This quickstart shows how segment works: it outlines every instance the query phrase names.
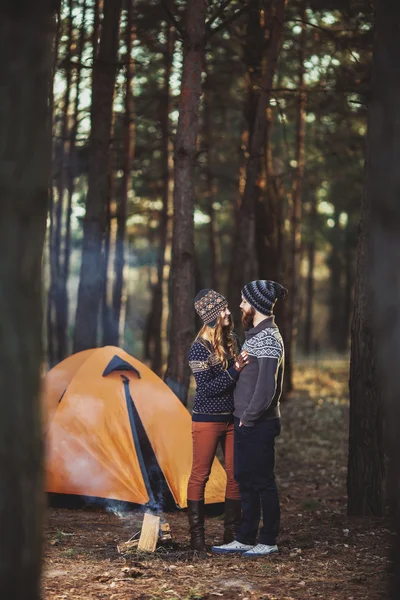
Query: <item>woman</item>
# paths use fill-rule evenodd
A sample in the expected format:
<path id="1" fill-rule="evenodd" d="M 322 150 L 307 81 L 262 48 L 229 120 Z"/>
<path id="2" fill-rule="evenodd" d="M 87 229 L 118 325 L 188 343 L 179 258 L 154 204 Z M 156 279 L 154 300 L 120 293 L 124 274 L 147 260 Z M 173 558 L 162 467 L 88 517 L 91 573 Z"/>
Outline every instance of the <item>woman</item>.
<path id="1" fill-rule="evenodd" d="M 196 392 L 194 400 L 192 416 L 193 456 L 192 469 L 188 484 L 188 511 L 191 540 L 191 549 L 205 552 L 204 513 L 204 493 L 219 442 L 224 452 L 227 480 L 225 504 L 224 543 L 234 540 L 235 534 L 235 527 L 239 524 L 241 516 L 240 496 L 238 486 L 234 479 L 233 470 L 234 427 L 233 422 L 233 392 L 238 375 L 248 361 L 247 352 L 239 353 L 239 343 L 234 333 L 231 316 L 226 299 L 214 290 L 207 289 L 199 291 L 195 299 L 194 306 L 204 324 L 193 343 L 189 352 L 189 363 L 196 382 Z"/>

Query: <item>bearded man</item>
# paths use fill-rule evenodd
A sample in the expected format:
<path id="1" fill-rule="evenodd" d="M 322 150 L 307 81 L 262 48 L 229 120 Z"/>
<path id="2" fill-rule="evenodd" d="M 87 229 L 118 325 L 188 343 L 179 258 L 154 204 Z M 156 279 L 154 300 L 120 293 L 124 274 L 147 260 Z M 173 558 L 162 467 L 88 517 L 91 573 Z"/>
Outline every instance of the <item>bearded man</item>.
<path id="1" fill-rule="evenodd" d="M 282 389 L 284 366 L 284 347 L 282 338 L 274 319 L 273 310 L 276 301 L 286 297 L 287 289 L 273 281 L 258 280 L 245 285 L 242 291 L 241 310 L 246 339 L 243 348 L 248 354 L 249 364 L 241 371 L 234 392 L 234 476 L 239 485 L 241 499 L 242 517 L 238 535 L 232 543 L 212 547 L 213 553 L 241 553 L 243 557 L 249 558 L 268 555 L 278 551 L 277 542 L 280 524 L 280 506 L 274 471 L 275 461 L 275 439 L 280 433 L 280 400 Z M 258 544 L 256 542 L 261 516 L 263 521 Z"/>

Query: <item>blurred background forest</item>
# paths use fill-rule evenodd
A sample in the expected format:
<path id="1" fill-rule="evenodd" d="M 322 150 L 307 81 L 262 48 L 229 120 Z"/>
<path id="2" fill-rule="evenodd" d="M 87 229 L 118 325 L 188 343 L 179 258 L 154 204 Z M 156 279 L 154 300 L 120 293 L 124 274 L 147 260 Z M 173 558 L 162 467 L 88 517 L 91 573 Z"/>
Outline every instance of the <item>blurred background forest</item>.
<path id="1" fill-rule="evenodd" d="M 180 0 L 63 0 L 58 16 L 52 102 L 53 120 L 53 159 L 51 195 L 45 254 L 47 366 L 52 366 L 74 351 L 98 345 L 119 345 L 163 375 L 167 367 L 173 378 L 181 380 L 170 361 L 182 360 L 196 329 L 192 300 L 197 289 L 211 286 L 227 296 L 238 324 L 241 285 L 253 279 L 276 279 L 291 292 L 277 319 L 285 338 L 290 390 L 292 356 L 329 356 L 348 353 L 355 277 L 357 230 L 360 217 L 367 118 L 366 100 L 372 51 L 372 11 L 369 0 L 300 0 L 268 2 L 261 0 L 228 0 L 186 3 Z M 185 71 L 185 52 L 191 67 Z M 173 226 L 174 201 L 177 224 Z"/>

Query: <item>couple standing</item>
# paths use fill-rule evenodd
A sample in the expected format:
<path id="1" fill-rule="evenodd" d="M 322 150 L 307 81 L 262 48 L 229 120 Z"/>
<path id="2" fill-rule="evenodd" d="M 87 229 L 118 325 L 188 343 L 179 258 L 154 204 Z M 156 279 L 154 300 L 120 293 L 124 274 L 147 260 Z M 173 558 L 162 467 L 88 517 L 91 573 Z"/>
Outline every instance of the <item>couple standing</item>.
<path id="1" fill-rule="evenodd" d="M 279 532 L 280 516 L 280 503 L 274 474 L 275 438 L 280 434 L 280 413 L 279 404 L 282 388 L 284 365 L 284 352 L 283 341 L 273 315 L 273 309 L 277 300 L 284 298 L 287 292 L 279 283 L 259 279 L 244 286 L 240 305 L 246 340 L 241 352 L 238 339 L 234 333 L 231 316 L 226 299 L 214 290 L 200 290 L 195 299 L 195 308 L 204 323 L 190 349 L 189 363 L 197 384 L 192 413 L 193 459 L 192 469 L 188 484 L 188 513 L 192 550 L 206 551 L 204 523 L 204 493 L 218 445 L 222 445 L 227 476 L 223 545 L 211 548 L 214 553 L 239 553 L 247 557 L 263 556 L 278 551 L 276 540 Z M 258 544 L 256 540 L 262 512 L 263 521 Z"/>

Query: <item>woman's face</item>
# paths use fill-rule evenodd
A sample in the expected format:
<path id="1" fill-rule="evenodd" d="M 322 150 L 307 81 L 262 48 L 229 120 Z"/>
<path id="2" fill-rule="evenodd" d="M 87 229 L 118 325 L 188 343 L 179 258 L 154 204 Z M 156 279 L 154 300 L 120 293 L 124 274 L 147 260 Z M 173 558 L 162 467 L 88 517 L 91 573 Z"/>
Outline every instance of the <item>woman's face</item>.
<path id="1" fill-rule="evenodd" d="M 228 307 L 226 307 L 221 311 L 220 316 L 220 322 L 222 327 L 226 327 L 230 325 L 231 323 L 231 314 Z"/>

